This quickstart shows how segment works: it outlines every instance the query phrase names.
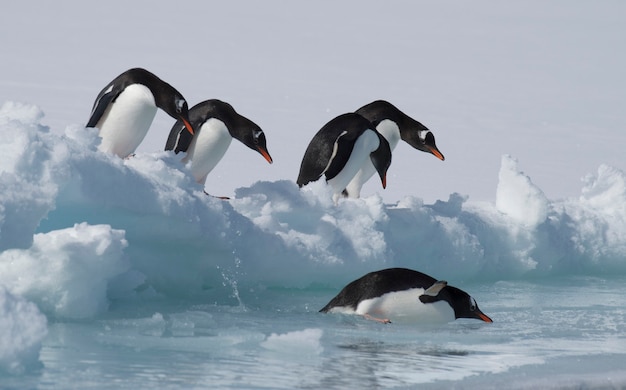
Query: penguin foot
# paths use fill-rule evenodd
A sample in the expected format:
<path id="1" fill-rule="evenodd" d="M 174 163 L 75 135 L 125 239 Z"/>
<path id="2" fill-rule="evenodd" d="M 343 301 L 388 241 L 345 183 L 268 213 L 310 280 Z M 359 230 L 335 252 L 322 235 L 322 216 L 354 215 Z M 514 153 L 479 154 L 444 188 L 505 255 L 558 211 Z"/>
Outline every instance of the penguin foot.
<path id="1" fill-rule="evenodd" d="M 205 195 L 220 199 L 225 200 L 230 200 L 230 197 L 224 196 L 215 196 L 210 194 L 205 191 L 204 192 Z"/>
<path id="2" fill-rule="evenodd" d="M 385 318 L 380 318 L 374 317 L 368 314 L 364 314 L 363 317 L 369 320 L 374 320 L 372 321 L 380 322 L 384 324 L 390 324 L 391 322 L 389 319 Z"/>

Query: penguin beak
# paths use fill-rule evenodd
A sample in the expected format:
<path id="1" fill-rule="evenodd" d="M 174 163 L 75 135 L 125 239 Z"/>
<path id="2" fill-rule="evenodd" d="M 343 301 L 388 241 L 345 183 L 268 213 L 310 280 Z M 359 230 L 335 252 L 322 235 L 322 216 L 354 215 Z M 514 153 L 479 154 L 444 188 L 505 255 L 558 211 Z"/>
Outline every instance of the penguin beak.
<path id="1" fill-rule="evenodd" d="M 259 146 L 260 147 L 257 147 L 258 150 L 267 161 L 271 164 L 273 163 L 273 160 L 268 151 L 263 148 Z"/>
<path id="2" fill-rule="evenodd" d="M 477 314 L 478 314 L 478 318 L 483 321 L 489 323 L 493 323 L 492 319 L 483 313 L 479 311 Z"/>
<path id="3" fill-rule="evenodd" d="M 192 135 L 194 135 L 194 132 L 192 127 L 189 121 L 184 118 L 180 117 L 181 121 L 183 122 L 185 127 L 189 132 Z"/>
<path id="4" fill-rule="evenodd" d="M 435 147 L 432 147 L 428 146 L 429 150 L 434 156 L 443 161 L 445 160 L 445 158 L 441 152 Z"/>
<path id="5" fill-rule="evenodd" d="M 386 174 L 381 177 L 382 185 L 383 189 L 386 189 Z"/>

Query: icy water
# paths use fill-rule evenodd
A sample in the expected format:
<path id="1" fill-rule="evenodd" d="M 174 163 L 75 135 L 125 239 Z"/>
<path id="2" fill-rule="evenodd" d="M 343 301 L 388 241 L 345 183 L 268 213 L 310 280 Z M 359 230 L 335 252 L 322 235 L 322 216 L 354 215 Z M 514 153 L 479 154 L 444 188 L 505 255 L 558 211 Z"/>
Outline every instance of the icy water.
<path id="1" fill-rule="evenodd" d="M 383 325 L 352 316 L 323 314 L 317 312 L 337 291 L 329 289 L 233 289 L 233 305 L 172 300 L 113 304 L 106 316 L 85 322 L 51 322 L 40 356 L 43 367 L 25 376 L 8 376 L 1 378 L 2 388 L 213 388 L 218 389 L 241 388 L 269 389 L 426 388 L 626 388 L 626 303 L 623 286 L 626 278 L 569 277 L 536 281 L 504 281 L 460 286 L 476 298 L 483 311 L 494 319 L 493 325 L 471 320 L 459 320 L 436 328 L 424 328 L 402 324 Z"/>

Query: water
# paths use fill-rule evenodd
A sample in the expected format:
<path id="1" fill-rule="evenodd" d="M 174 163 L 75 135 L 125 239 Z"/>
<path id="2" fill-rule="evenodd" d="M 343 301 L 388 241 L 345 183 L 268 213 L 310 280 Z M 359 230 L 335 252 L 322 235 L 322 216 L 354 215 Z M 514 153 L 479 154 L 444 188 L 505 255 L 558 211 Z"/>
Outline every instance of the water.
<path id="1" fill-rule="evenodd" d="M 316 312 L 337 292 L 329 289 L 274 289 L 237 291 L 242 304 L 226 305 L 190 301 L 158 300 L 114 304 L 102 318 L 81 322 L 52 322 L 39 356 L 43 367 L 25 376 L 2 378 L 2 388 L 212 388 L 231 389 L 242 388 L 277 389 L 310 388 L 318 389 L 379 388 L 624 388 L 626 384 L 626 306 L 621 290 L 626 278 L 568 277 L 533 281 L 504 281 L 463 286 L 494 320 L 493 325 L 471 320 L 460 320 L 438 327 L 427 328 L 398 324 L 383 325 L 354 316 L 323 314 Z"/>

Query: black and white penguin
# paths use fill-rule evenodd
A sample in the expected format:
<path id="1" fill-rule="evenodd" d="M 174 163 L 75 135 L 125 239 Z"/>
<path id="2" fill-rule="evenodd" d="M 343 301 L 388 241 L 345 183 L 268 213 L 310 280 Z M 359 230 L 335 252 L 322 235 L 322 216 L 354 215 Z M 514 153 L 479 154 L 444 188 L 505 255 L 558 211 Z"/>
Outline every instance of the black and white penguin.
<path id="1" fill-rule="evenodd" d="M 332 186 L 335 197 L 339 196 L 363 165 L 368 159 L 381 178 L 383 188 L 386 188 L 386 173 L 391 163 L 391 150 L 386 139 L 377 132 L 369 121 L 357 113 L 347 113 L 334 118 L 322 127 L 310 142 L 304 155 L 297 180 L 297 184 L 301 187 L 320 178 L 325 175 L 327 183 Z"/>
<path id="2" fill-rule="evenodd" d="M 264 133 L 260 127 L 249 119 L 237 113 L 230 104 L 216 99 L 211 99 L 197 104 L 189 110 L 189 120 L 196 132 L 192 135 L 188 132 L 184 123 L 180 120 L 175 123 L 171 130 L 164 150 L 173 150 L 177 153 L 182 152 L 188 152 L 183 159 L 184 164 L 191 160 L 191 172 L 198 183 L 204 184 L 208 175 L 223 157 L 228 149 L 233 138 L 237 139 L 250 148 L 257 151 L 271 164 L 273 160 L 268 152 Z"/>
<path id="3" fill-rule="evenodd" d="M 97 127 L 102 140 L 99 149 L 105 152 L 114 154 L 124 159 L 132 154 L 144 139 L 159 107 L 175 119 L 183 122 L 187 131 L 193 135 L 193 128 L 189 122 L 187 102 L 183 96 L 173 87 L 145 69 L 139 68 L 133 68 L 122 73 L 101 90 L 96 99 L 86 127 Z"/>
<path id="4" fill-rule="evenodd" d="M 360 108 L 356 112 L 370 121 L 376 129 L 389 143 L 392 152 L 401 139 L 416 149 L 432 154 L 439 159 L 443 161 L 444 157 L 437 147 L 433 133 L 425 126 L 421 123 L 405 114 L 389 102 L 382 100 L 377 100 Z M 369 161 L 365 161 L 363 166 L 347 186 L 343 194 L 348 197 L 359 198 L 362 186 L 375 174 L 375 169 Z"/>
<path id="5" fill-rule="evenodd" d="M 320 312 L 355 314 L 361 315 L 367 318 L 386 323 L 393 321 L 429 324 L 445 323 L 460 318 L 472 318 L 491 323 L 493 321 L 479 309 L 475 300 L 465 292 L 455 287 L 450 286 L 444 281 L 439 281 L 432 277 L 417 271 L 403 268 L 391 268 L 369 273 L 345 286 Z"/>

